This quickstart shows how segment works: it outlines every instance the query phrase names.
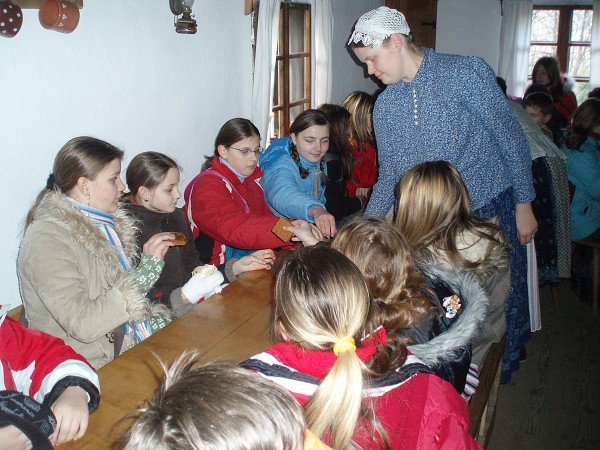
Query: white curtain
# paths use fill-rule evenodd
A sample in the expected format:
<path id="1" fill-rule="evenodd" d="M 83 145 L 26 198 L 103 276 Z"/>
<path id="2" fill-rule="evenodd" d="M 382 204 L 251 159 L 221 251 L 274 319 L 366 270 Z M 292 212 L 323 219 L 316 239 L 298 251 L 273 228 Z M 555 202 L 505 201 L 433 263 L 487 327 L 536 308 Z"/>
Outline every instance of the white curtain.
<path id="1" fill-rule="evenodd" d="M 311 14 L 313 26 L 313 54 L 311 64 L 312 68 L 311 72 L 312 82 L 311 103 L 315 108 L 324 103 L 329 103 L 331 99 L 332 87 L 332 57 L 333 13 L 332 5 L 330 0 L 311 0 Z"/>
<path id="2" fill-rule="evenodd" d="M 252 96 L 251 120 L 259 129 L 264 145 L 268 145 L 269 131 L 272 107 L 275 67 L 279 27 L 280 0 L 261 0 L 258 20 L 255 63 Z M 312 49 L 311 73 L 312 83 L 311 101 L 313 108 L 330 101 L 332 89 L 332 56 L 333 12 L 331 0 L 307 0 L 311 5 L 312 39 L 313 44 Z"/>
<path id="3" fill-rule="evenodd" d="M 593 7 L 593 20 L 592 25 L 591 48 L 591 57 L 590 88 L 592 89 L 600 86 L 600 0 L 594 0 Z"/>
<path id="4" fill-rule="evenodd" d="M 263 145 L 268 146 L 268 132 L 272 107 L 274 77 L 279 27 L 280 4 L 282 0 L 261 0 L 258 20 L 257 33 L 255 63 L 252 94 L 251 120 L 258 128 L 262 137 Z"/>
<path id="5" fill-rule="evenodd" d="M 527 86 L 527 82 L 529 59 L 529 53 L 531 26 L 531 20 L 533 5 L 533 0 L 504 0 L 503 5 L 503 12 L 500 41 L 500 56 L 498 74 L 506 80 L 507 84 L 507 93 L 514 96 L 522 96 Z"/>

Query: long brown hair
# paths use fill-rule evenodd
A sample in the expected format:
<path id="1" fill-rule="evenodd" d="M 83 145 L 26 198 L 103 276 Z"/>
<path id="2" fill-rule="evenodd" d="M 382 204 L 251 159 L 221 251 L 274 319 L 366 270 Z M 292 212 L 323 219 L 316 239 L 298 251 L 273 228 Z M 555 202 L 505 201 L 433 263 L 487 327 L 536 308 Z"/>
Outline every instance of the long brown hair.
<path id="1" fill-rule="evenodd" d="M 397 185 L 398 212 L 396 225 L 411 246 L 415 254 L 424 255 L 431 249 L 446 254 L 452 266 L 458 270 L 476 270 L 481 262 L 471 261 L 462 256 L 457 247 L 457 240 L 464 232 L 470 232 L 483 239 L 489 240 L 488 255 L 505 253 L 506 249 L 505 237 L 499 226 L 492 222 L 483 220 L 471 213 L 468 191 L 457 169 L 447 161 L 432 161 L 417 165 L 406 173 Z"/>
<path id="2" fill-rule="evenodd" d="M 295 134 L 296 136 L 301 132 L 315 125 L 322 126 L 330 126 L 326 116 L 322 111 L 315 109 L 308 109 L 299 114 L 290 126 L 290 134 Z M 296 146 L 292 141 L 290 144 L 290 154 L 295 162 L 299 165 L 299 171 L 301 178 L 305 179 L 309 174 L 308 170 L 300 165 L 300 157 Z M 324 172 L 324 163 L 322 158 L 320 162 L 321 180 L 321 184 L 324 185 L 328 182 Z"/>
<path id="3" fill-rule="evenodd" d="M 584 101 L 575 111 L 570 124 L 567 128 L 565 139 L 565 145 L 570 149 L 575 150 L 579 150 L 588 137 L 600 124 L 600 99 L 591 98 Z"/>
<path id="4" fill-rule="evenodd" d="M 436 311 L 431 300 L 432 293 L 426 285 L 425 277 L 417 272 L 415 262 L 412 256 L 410 247 L 404 238 L 394 226 L 379 218 L 367 217 L 359 217 L 351 220 L 340 229 L 332 242 L 332 247 L 346 256 L 356 264 L 365 278 L 371 294 L 377 303 L 371 323 L 373 327 L 383 326 L 391 339 L 402 345 L 410 343 L 404 336 L 404 331 L 424 320 L 428 316 Z"/>
<path id="5" fill-rule="evenodd" d="M 242 140 L 256 136 L 260 139 L 260 133 L 258 129 L 250 120 L 243 118 L 234 118 L 227 121 L 220 129 L 215 139 L 214 148 L 214 153 L 210 156 L 205 156 L 206 160 L 202 167 L 202 171 L 210 168 L 211 164 L 214 159 L 219 157 L 218 147 L 222 145 L 225 147 L 229 147 Z"/>
<path id="6" fill-rule="evenodd" d="M 49 177 L 46 186 L 38 195 L 27 215 L 25 229 L 32 223 L 39 204 L 48 193 L 55 190 L 67 195 L 76 185 L 81 176 L 95 181 L 98 173 L 114 160 L 123 158 L 124 152 L 116 147 L 102 140 L 93 137 L 81 136 L 69 140 L 60 150 L 55 159 L 52 173 Z"/>
<path id="7" fill-rule="evenodd" d="M 548 87 L 554 102 L 560 101 L 563 96 L 565 91 L 563 83 L 561 78 L 558 60 L 555 57 L 549 56 L 538 58 L 532 70 L 532 79 L 536 82 L 536 72 L 541 65 L 545 70 L 550 82 Z"/>
<path id="8" fill-rule="evenodd" d="M 158 186 L 165 178 L 169 169 L 175 169 L 180 170 L 178 164 L 170 157 L 164 154 L 156 152 L 144 152 L 135 156 L 128 165 L 126 172 L 126 181 L 130 192 L 133 196 L 137 195 L 140 187 L 144 187 L 150 190 Z"/>
<path id="9" fill-rule="evenodd" d="M 348 134 L 351 116 L 349 111 L 341 106 L 333 104 L 323 104 L 317 109 L 324 112 L 330 125 L 330 131 L 329 138 L 330 140 L 328 152 L 339 156 L 342 169 L 342 176 L 344 180 L 351 180 L 353 173 L 353 156 Z"/>
<path id="10" fill-rule="evenodd" d="M 354 141 L 359 152 L 363 149 L 365 143 L 371 143 L 373 146 L 375 142 L 372 125 L 372 114 L 375 101 L 375 97 L 365 92 L 359 91 L 355 91 L 348 95 L 343 101 L 341 105 L 350 112 L 351 116 L 350 123 L 350 136 Z"/>

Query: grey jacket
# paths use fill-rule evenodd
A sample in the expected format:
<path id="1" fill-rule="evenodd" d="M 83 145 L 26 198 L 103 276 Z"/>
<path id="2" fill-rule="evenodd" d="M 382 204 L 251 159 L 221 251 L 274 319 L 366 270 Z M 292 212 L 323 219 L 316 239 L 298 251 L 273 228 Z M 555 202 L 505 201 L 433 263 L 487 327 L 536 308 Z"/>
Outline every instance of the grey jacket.
<path id="1" fill-rule="evenodd" d="M 17 265 L 19 282 L 25 315 L 30 328 L 38 329 L 59 337 L 81 354 L 97 369 L 112 360 L 115 356 L 113 331 L 127 321 L 142 321 L 151 317 L 151 310 L 148 300 L 142 295 L 133 279 L 122 268 L 114 248 L 92 222 L 60 192 L 49 192 L 39 204 L 33 222 L 26 230 L 20 246 Z M 113 214 L 115 229 L 120 238 L 126 255 L 134 266 L 138 256 L 135 238 L 136 229 L 134 219 L 121 209 Z M 122 346 L 122 352 L 134 345 L 133 338 L 126 336 Z"/>

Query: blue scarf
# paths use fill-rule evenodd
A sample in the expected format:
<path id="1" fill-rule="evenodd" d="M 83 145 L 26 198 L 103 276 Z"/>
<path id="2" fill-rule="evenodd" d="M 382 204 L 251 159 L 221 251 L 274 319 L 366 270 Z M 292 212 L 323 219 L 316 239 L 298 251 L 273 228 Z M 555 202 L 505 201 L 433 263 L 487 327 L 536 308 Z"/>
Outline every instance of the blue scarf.
<path id="1" fill-rule="evenodd" d="M 126 271 L 130 268 L 130 264 L 125 254 L 122 244 L 114 226 L 113 216 L 110 214 L 105 212 L 80 203 L 69 197 L 68 197 L 77 208 L 79 208 L 85 215 L 99 230 L 107 239 L 112 246 L 114 247 L 122 267 Z"/>

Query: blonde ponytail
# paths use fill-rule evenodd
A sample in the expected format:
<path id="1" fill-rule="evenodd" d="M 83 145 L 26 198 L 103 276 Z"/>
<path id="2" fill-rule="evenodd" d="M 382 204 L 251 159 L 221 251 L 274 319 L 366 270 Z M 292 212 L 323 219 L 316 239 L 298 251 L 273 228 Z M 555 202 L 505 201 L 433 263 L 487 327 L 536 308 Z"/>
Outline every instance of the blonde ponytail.
<path id="1" fill-rule="evenodd" d="M 282 263 L 275 285 L 274 304 L 271 321 L 271 333 L 276 342 L 289 342 L 310 351 L 333 352 L 335 347 L 337 359 L 305 407 L 307 426 L 319 437 L 329 436 L 331 447 L 338 449 L 351 448 L 353 435 L 359 421 L 366 418 L 376 431 L 380 442 L 387 442 L 386 436 L 377 421 L 370 407 L 363 402 L 363 390 L 370 376 L 370 371 L 357 355 L 354 340 L 358 343 L 364 335 L 365 325 L 371 317 L 373 305 L 364 279 L 358 268 L 347 258 L 337 251 L 327 246 L 318 245 L 298 250 Z"/>
<path id="2" fill-rule="evenodd" d="M 325 435 L 330 434 L 330 447 L 337 449 L 346 448 L 351 442 L 363 405 L 363 382 L 367 369 L 354 351 L 346 351 L 339 354 L 334 365 L 313 395 L 305 407 L 305 414 L 307 425 L 315 434 L 321 438 Z"/>

